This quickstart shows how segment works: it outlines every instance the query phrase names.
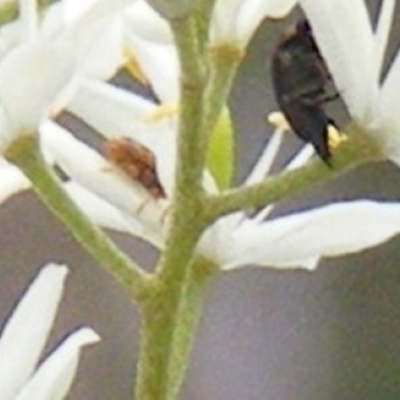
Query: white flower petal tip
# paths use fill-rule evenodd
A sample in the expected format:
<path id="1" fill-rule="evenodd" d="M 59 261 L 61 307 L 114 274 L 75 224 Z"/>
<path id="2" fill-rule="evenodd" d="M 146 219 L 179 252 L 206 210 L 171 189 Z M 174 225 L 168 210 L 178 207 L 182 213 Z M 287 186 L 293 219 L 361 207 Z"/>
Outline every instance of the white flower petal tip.
<path id="1" fill-rule="evenodd" d="M 124 19 L 134 32 L 137 35 L 146 40 L 155 42 L 168 43 L 173 43 L 173 36 L 170 28 L 167 22 L 145 1 L 136 1 L 128 8 L 124 14 Z"/>
<path id="2" fill-rule="evenodd" d="M 0 161 L 0 177 L 1 175 L 0 184 L 0 205 L 12 196 L 30 187 L 30 182 L 20 170 L 12 165 L 8 164 L 3 165 Z"/>
<path id="3" fill-rule="evenodd" d="M 241 48 L 245 47 L 260 23 L 267 17 L 274 18 L 281 18 L 287 14 L 294 6 L 298 2 L 295 0 L 249 0 L 245 1 L 239 0 L 218 0 L 215 6 L 211 23 L 211 38 L 216 42 L 224 42 L 237 43 Z"/>
<path id="4" fill-rule="evenodd" d="M 400 233 L 400 207 L 398 203 L 388 203 L 363 200 L 357 201 L 333 204 L 323 207 L 278 218 L 274 220 L 260 222 L 250 219 L 244 220 L 233 229 L 228 216 L 225 221 L 226 229 L 220 229 L 224 227 L 223 220 L 219 224 L 219 229 L 214 229 L 213 237 L 210 233 L 208 239 L 213 239 L 208 244 L 209 254 L 226 270 L 242 267 L 248 265 L 256 265 L 282 269 L 304 268 L 312 270 L 317 266 L 319 260 L 324 257 L 335 257 L 359 252 L 383 243 Z"/>
<path id="5" fill-rule="evenodd" d="M 13 399 L 16 393 L 32 374 L 39 359 L 54 320 L 56 311 L 62 294 L 65 277 L 67 276 L 68 270 L 66 266 L 54 264 L 50 264 L 41 270 L 36 278 L 31 284 L 11 315 L 2 333 L 0 341 L 0 391 L 2 399 Z"/>
<path id="6" fill-rule="evenodd" d="M 298 0 L 282 0 L 278 1 L 274 0 L 275 1 L 269 1 L 268 17 L 272 19 L 282 19 L 286 17 L 291 11 L 298 2 Z"/>
<path id="7" fill-rule="evenodd" d="M 92 329 L 88 327 L 82 327 L 71 333 L 65 341 L 61 344 L 60 348 L 65 347 L 75 351 L 85 346 L 95 344 L 101 341 L 101 337 L 97 332 Z"/>
<path id="8" fill-rule="evenodd" d="M 62 400 L 68 393 L 76 373 L 82 347 L 99 342 L 100 338 L 98 334 L 90 328 L 84 327 L 70 334 L 62 343 L 42 364 L 36 372 L 26 384 L 18 395 L 15 400 Z"/>
<path id="9" fill-rule="evenodd" d="M 68 273 L 68 269 L 65 265 L 51 264 L 47 264 L 39 273 L 35 279 L 30 285 L 16 308 L 12 314 L 2 334 L 0 344 L 0 359 L 2 347 L 5 347 L 4 342 L 9 335 L 11 340 L 15 340 L 16 331 L 20 330 L 20 323 L 25 323 L 29 324 L 33 317 L 38 323 L 43 322 L 40 318 L 47 320 L 48 319 L 52 320 L 55 310 L 52 310 L 52 307 L 46 307 L 46 310 L 41 310 L 43 304 L 54 302 L 58 304 L 61 296 L 65 279 Z M 36 315 L 32 317 L 32 312 Z"/>

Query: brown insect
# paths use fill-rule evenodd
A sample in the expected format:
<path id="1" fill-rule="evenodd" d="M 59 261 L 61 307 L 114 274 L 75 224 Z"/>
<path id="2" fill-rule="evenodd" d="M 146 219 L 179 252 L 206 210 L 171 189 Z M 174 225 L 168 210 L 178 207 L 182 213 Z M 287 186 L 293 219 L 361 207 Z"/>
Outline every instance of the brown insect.
<path id="1" fill-rule="evenodd" d="M 154 155 L 149 149 L 133 139 L 124 137 L 106 140 L 103 144 L 103 152 L 106 158 L 133 180 L 141 184 L 148 191 L 154 199 L 166 198 L 165 192 L 158 178 L 156 170 L 156 160 Z"/>

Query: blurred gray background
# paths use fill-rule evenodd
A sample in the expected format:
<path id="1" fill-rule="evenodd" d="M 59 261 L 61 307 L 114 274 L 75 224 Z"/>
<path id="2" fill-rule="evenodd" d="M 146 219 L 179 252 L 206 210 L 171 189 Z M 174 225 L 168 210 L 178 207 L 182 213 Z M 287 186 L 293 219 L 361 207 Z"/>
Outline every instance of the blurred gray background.
<path id="1" fill-rule="evenodd" d="M 209 288 L 190 367 L 181 398 L 189 400 L 342 400 L 359 398 L 367 400 L 400 399 L 400 237 L 360 254 L 323 261 L 315 272 L 249 268 L 219 275 Z M 138 334 L 138 315 L 115 282 L 84 253 L 31 193 L 24 193 L 13 198 L 0 207 L 0 294 L 1 298 L 0 321 L 3 321 L 28 281 L 43 264 L 51 261 L 67 263 L 71 269 L 64 300 L 48 345 L 48 351 L 56 345 L 66 333 L 83 324 L 93 327 L 102 337 L 102 343 L 85 350 L 75 385 L 68 400 L 131 400 Z M 295 13 L 285 21 L 265 24 L 260 28 L 239 72 L 231 98 L 231 102 L 237 135 L 237 151 L 238 163 L 236 181 L 240 182 L 256 159 L 261 146 L 268 138 L 269 130 L 264 121 L 268 112 L 276 108 L 270 86 L 268 66 L 269 54 L 281 32 L 299 16 Z M 400 200 L 400 172 L 388 162 L 373 166 L 361 168 L 327 185 L 317 185 L 305 193 L 280 204 L 277 213 L 284 213 L 335 200 L 360 198 Z M 146 244 L 120 235 L 113 235 L 125 250 L 149 266 L 153 264 L 156 254 Z M 301 144 L 289 134 L 282 155 L 283 163 Z M 388 64 L 396 50 L 399 40 L 395 29 L 388 56 Z M 373 19 L 380 2 L 372 0 L 370 10 Z M 123 74 L 115 80 L 123 83 Z"/>

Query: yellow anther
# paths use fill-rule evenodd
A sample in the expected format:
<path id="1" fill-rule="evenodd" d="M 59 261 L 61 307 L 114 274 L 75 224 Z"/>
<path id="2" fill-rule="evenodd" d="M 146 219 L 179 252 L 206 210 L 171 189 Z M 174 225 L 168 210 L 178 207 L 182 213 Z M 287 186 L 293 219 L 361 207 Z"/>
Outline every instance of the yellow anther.
<path id="1" fill-rule="evenodd" d="M 158 106 L 157 106 L 150 112 L 143 117 L 142 121 L 149 124 L 156 123 L 162 119 L 166 117 L 168 117 L 172 116 L 176 114 L 178 110 L 178 105 L 175 103 L 165 103 Z"/>
<path id="2" fill-rule="evenodd" d="M 125 68 L 131 76 L 135 79 L 140 83 L 147 86 L 149 85 L 149 81 L 147 77 L 143 71 L 137 59 L 129 46 L 126 43 L 123 47 L 124 65 Z"/>
<path id="3" fill-rule="evenodd" d="M 273 112 L 272 112 L 268 115 L 267 120 L 270 124 L 274 126 L 274 128 L 278 130 L 285 131 L 290 130 L 291 128 L 286 118 L 282 112 L 277 111 Z"/>

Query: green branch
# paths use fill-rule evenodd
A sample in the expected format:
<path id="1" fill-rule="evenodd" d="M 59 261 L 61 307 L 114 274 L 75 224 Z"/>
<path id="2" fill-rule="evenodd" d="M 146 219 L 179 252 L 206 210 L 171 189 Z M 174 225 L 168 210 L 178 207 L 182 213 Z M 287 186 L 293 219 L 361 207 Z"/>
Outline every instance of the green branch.
<path id="1" fill-rule="evenodd" d="M 382 159 L 381 153 L 374 143 L 358 132 L 357 128 L 354 126 L 349 129 L 349 137 L 340 147 L 335 153 L 331 161 L 331 168 L 318 159 L 311 162 L 303 167 L 274 176 L 268 177 L 262 182 L 245 187 L 230 190 L 218 196 L 210 197 L 205 200 L 207 220 L 211 223 L 220 217 L 236 211 L 247 209 L 256 209 L 278 201 L 284 198 L 298 193 L 313 185 L 336 177 L 344 172 L 363 164 L 373 161 L 378 161 Z"/>
<path id="2" fill-rule="evenodd" d="M 10 162 L 18 166 L 31 182 L 34 190 L 43 202 L 64 224 L 81 245 L 102 265 L 115 277 L 134 299 L 141 300 L 147 295 L 147 277 L 142 270 L 117 248 L 105 233 L 94 225 L 78 208 L 71 200 L 62 187 L 59 180 L 53 172 L 45 163 L 39 150 L 36 136 L 24 136 L 13 142 L 6 151 L 5 158 Z"/>

